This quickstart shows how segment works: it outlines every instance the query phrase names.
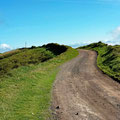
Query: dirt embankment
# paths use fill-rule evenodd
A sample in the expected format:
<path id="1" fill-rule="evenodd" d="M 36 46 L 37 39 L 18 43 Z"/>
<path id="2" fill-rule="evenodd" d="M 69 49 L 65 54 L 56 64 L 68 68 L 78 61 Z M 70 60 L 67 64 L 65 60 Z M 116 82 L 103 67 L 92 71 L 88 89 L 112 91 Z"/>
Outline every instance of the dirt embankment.
<path id="1" fill-rule="evenodd" d="M 53 96 L 52 107 L 54 111 L 54 115 L 56 120 L 120 120 L 120 84 L 119 84 L 106 75 L 104 74 L 97 68 L 96 63 L 96 58 L 97 56 L 95 52 L 86 50 L 79 50 L 79 54 L 77 57 L 61 66 L 61 70 L 57 76 L 56 80 L 53 87 Z"/>

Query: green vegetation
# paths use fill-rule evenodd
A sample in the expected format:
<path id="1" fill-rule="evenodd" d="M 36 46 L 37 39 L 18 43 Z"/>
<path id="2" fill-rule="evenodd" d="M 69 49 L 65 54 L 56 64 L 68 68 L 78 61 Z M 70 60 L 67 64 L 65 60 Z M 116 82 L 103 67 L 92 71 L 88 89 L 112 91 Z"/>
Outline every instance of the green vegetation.
<path id="1" fill-rule="evenodd" d="M 22 66 L 16 69 L 11 70 L 10 73 L 11 76 L 7 75 L 1 78 L 0 89 L 0 120 L 45 120 L 51 117 L 50 105 L 51 95 L 51 89 L 57 73 L 59 71 L 58 67 L 65 62 L 69 60 L 78 55 L 78 51 L 69 47 L 68 48 L 65 52 L 57 56 L 56 55 L 58 53 L 53 54 L 49 51 L 46 50 L 50 48 L 47 46 L 42 48 L 35 48 L 35 52 L 39 51 L 37 50 L 39 49 L 43 52 L 43 56 L 47 54 L 48 55 L 53 57 L 54 55 L 57 57 L 55 57 L 44 62 L 40 62 L 39 64 L 31 64 L 28 66 Z M 24 50 L 23 52 L 19 54 L 23 56 Z M 28 49 L 27 52 L 29 55 L 32 51 L 29 53 Z M 17 53 L 17 57 L 19 57 Z"/>
<path id="2" fill-rule="evenodd" d="M 67 50 L 67 47 L 62 45 L 54 44 L 50 43 L 52 44 L 48 44 L 41 47 L 37 47 L 33 46 L 30 48 L 24 48 L 13 51 L 0 55 L 0 74 L 1 76 L 6 74 L 7 72 L 8 74 L 11 69 L 17 68 L 21 66 L 26 66 L 30 64 L 36 64 L 42 62 L 43 62 L 52 58 L 58 55 Z M 57 48 L 56 50 L 54 49 Z"/>
<path id="3" fill-rule="evenodd" d="M 99 43 L 94 43 L 87 46 L 81 47 L 80 48 L 84 49 L 88 49 L 92 50 L 97 51 L 98 55 L 97 62 L 98 67 L 105 73 L 109 75 L 109 76 L 113 78 L 117 81 L 120 82 L 120 45 L 113 46 L 105 44 L 101 42 L 97 42 Z"/>
<path id="4" fill-rule="evenodd" d="M 22 51 L 18 49 L 10 51 L 9 52 L 1 53 L 0 54 L 0 60 L 11 56 L 16 54 Z"/>

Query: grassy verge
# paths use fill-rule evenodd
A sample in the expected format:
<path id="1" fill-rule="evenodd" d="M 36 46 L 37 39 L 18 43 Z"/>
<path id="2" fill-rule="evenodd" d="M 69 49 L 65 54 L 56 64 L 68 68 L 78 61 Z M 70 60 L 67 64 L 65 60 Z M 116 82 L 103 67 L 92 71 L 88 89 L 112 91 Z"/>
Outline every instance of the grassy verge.
<path id="1" fill-rule="evenodd" d="M 1 79 L 0 86 L 0 120 L 45 120 L 51 117 L 49 108 L 50 106 L 51 93 L 52 85 L 55 79 L 57 72 L 59 71 L 58 66 L 78 55 L 78 51 L 71 48 L 70 47 L 67 51 L 54 58 L 47 61 L 39 64 L 37 65 L 24 66 L 17 69 L 12 70 L 10 75 L 11 75 L 11 77 L 9 76 L 3 77 L 5 78 L 0 78 Z"/>
<path id="2" fill-rule="evenodd" d="M 105 44 L 101 42 L 97 43 L 94 43 L 87 46 L 81 47 L 79 48 L 93 50 L 97 52 L 98 53 L 97 62 L 98 67 L 106 74 L 108 75 L 117 81 L 120 82 L 120 45 L 112 46 Z"/>

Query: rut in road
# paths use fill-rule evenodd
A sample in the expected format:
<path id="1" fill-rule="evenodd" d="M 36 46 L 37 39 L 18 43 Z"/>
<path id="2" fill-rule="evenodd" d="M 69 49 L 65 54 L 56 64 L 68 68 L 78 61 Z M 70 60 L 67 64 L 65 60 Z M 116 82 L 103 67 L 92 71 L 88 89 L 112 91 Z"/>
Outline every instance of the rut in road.
<path id="1" fill-rule="evenodd" d="M 52 93 L 53 97 L 52 102 L 52 106 L 54 113 L 54 119 L 57 120 L 120 120 L 120 84 L 116 82 L 106 75 L 104 74 L 97 68 L 96 63 L 97 54 L 93 51 L 83 50 L 79 50 L 79 54 L 77 57 L 61 66 L 61 69 L 57 77 L 53 87 L 53 91 Z"/>

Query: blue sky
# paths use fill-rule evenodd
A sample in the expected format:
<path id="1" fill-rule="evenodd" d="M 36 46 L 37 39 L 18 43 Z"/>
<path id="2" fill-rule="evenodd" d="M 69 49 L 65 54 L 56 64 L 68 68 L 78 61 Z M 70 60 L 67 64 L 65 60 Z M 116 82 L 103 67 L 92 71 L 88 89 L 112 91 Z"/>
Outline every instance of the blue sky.
<path id="1" fill-rule="evenodd" d="M 20 47 L 24 47 L 25 43 L 26 41 L 28 46 L 36 45 L 37 46 L 52 42 L 63 44 L 72 45 L 74 46 L 86 44 L 93 42 L 102 41 L 111 44 L 120 44 L 120 0 L 0 0 L 0 50 L 5 49 L 13 48 L 14 49 Z"/>

